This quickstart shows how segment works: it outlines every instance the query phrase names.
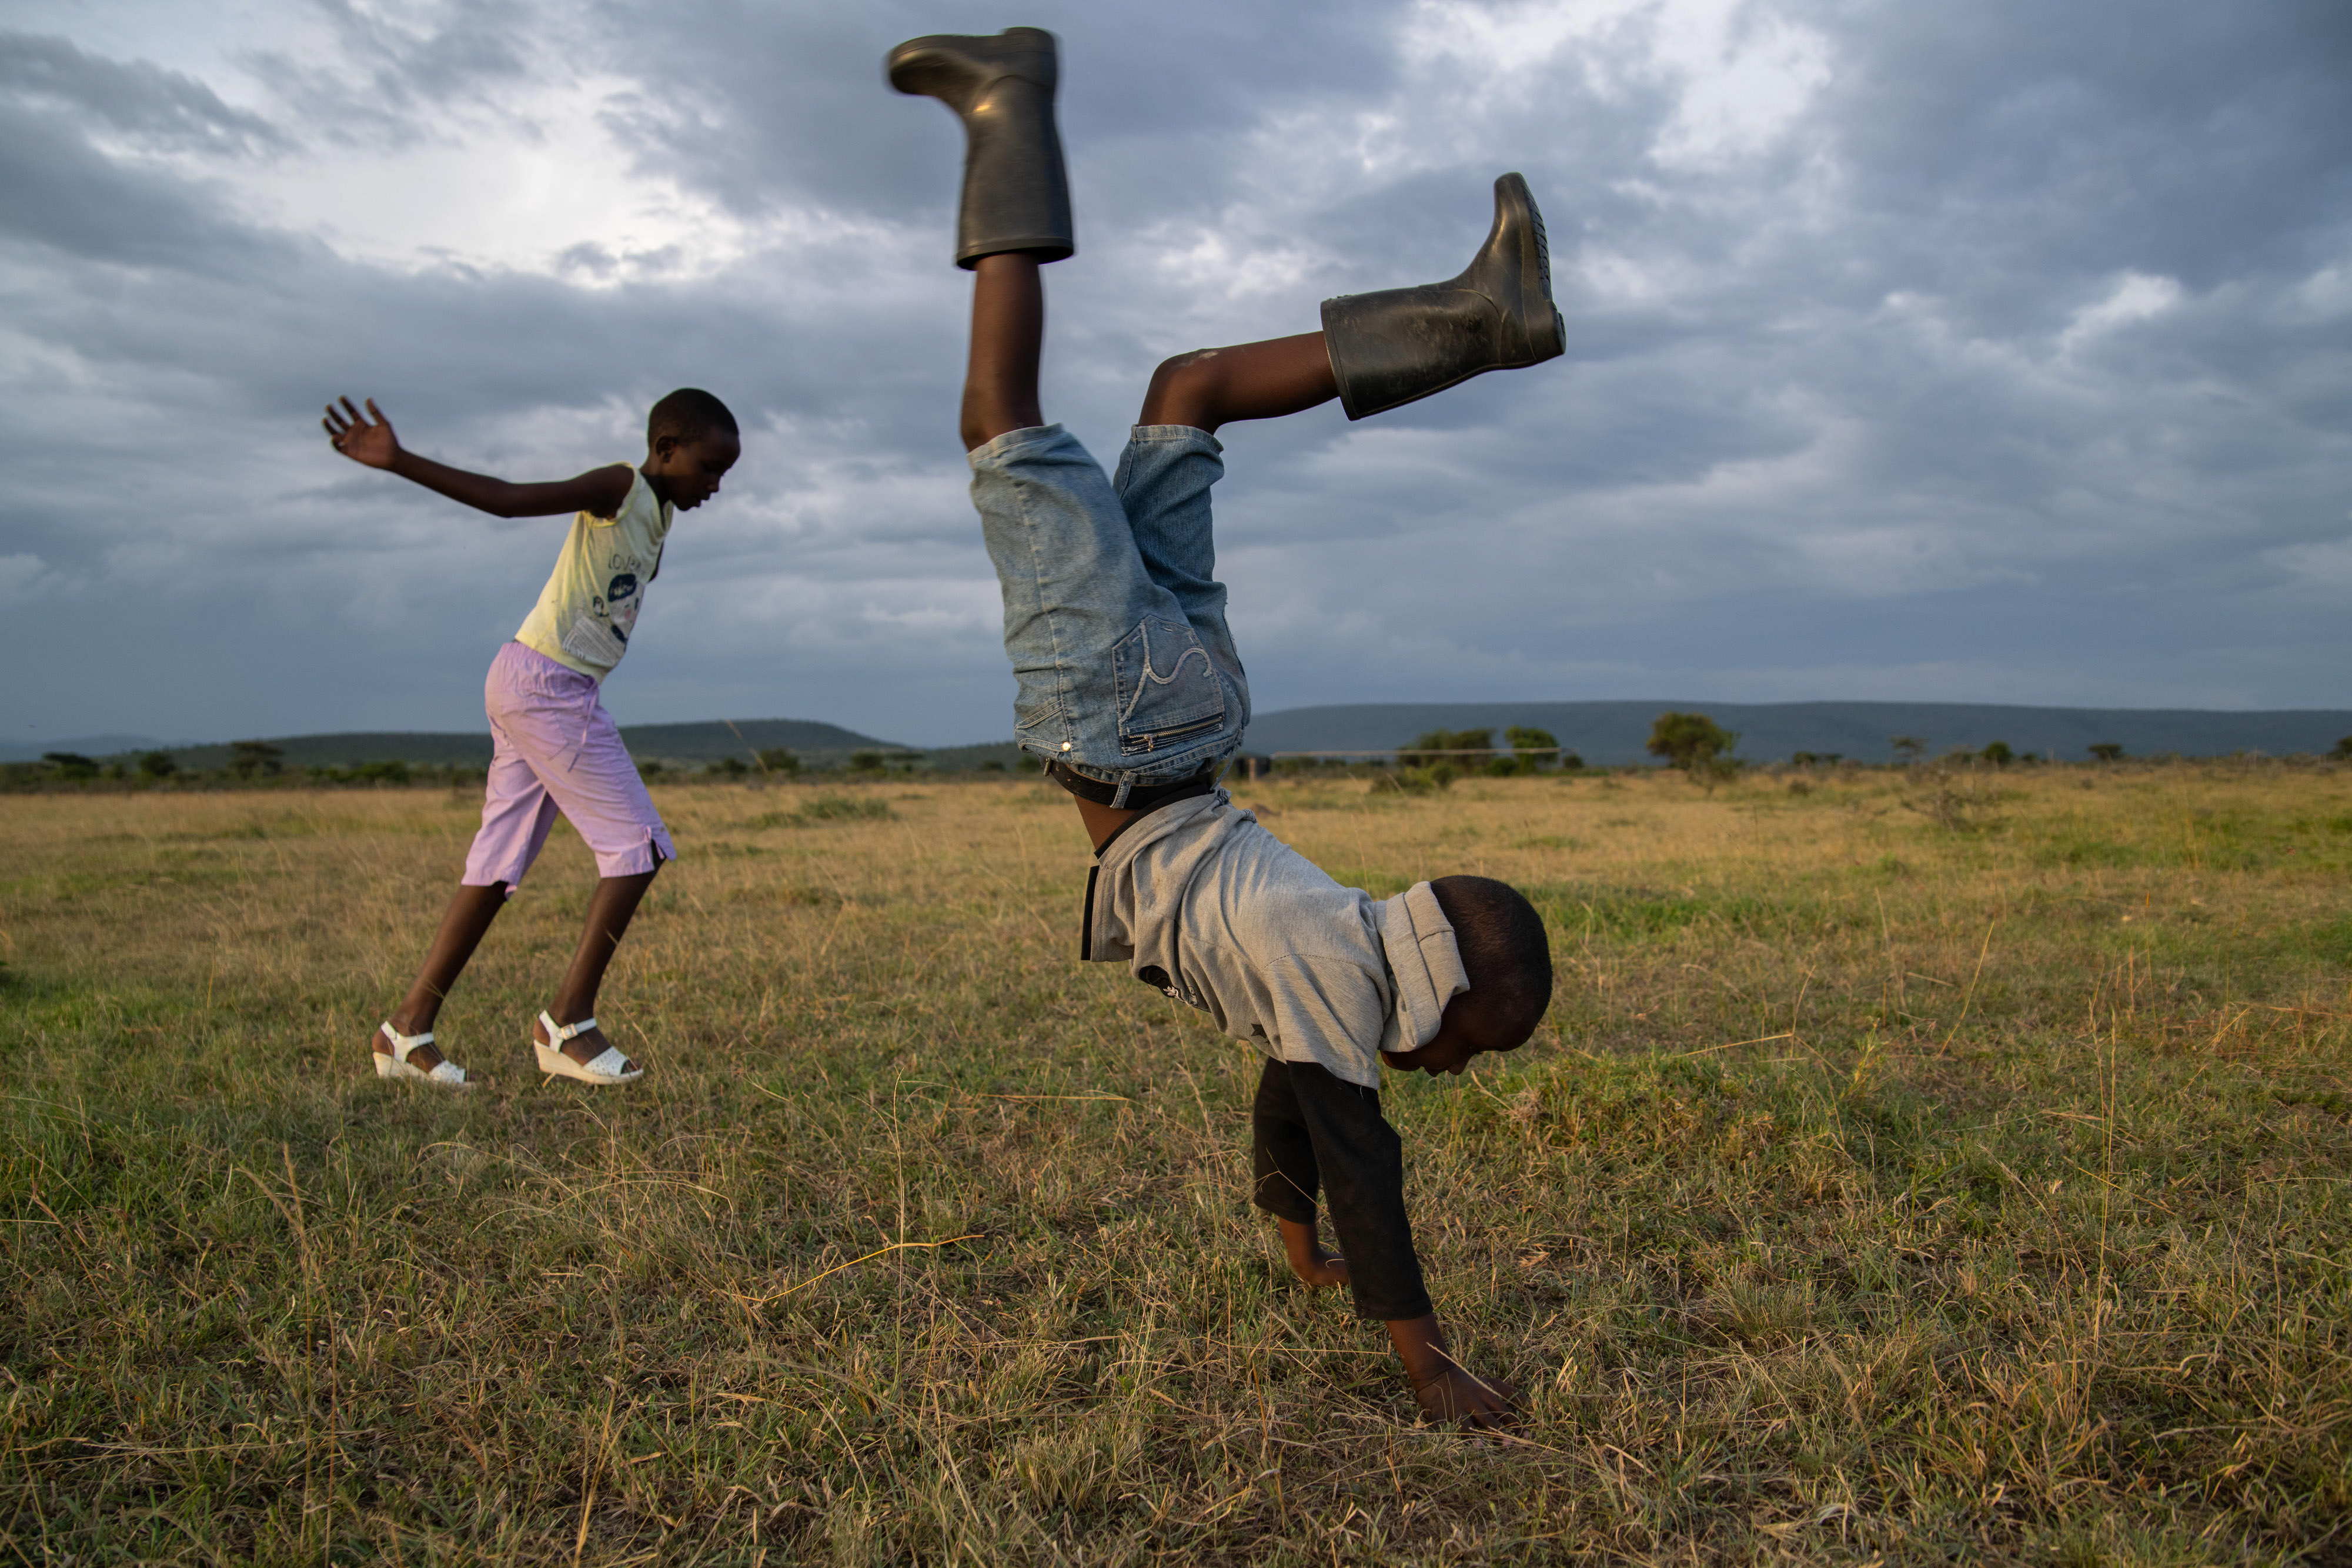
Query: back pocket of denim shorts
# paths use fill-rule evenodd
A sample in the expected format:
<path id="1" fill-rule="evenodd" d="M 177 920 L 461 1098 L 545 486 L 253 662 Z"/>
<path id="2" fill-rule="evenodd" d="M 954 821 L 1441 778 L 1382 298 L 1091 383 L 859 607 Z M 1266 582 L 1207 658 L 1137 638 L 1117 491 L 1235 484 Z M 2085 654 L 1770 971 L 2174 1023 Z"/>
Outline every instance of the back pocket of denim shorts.
<path id="1" fill-rule="evenodd" d="M 1121 753 L 1129 756 L 1179 748 L 1223 727 L 1226 714 L 1223 688 L 1206 650 L 1190 625 L 1161 618 L 1147 618 L 1112 650 Z"/>

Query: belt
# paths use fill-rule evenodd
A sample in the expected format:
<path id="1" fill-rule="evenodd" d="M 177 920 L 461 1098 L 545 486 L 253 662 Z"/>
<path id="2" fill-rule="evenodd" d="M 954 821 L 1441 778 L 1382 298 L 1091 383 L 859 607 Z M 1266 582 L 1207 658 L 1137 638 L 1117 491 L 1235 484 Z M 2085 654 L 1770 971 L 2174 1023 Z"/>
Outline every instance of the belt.
<path id="1" fill-rule="evenodd" d="M 1150 810 L 1172 801 L 1208 794 L 1214 790 L 1220 769 L 1216 764 L 1207 764 L 1192 776 L 1171 782 L 1144 786 L 1114 784 L 1082 776 L 1059 761 L 1049 760 L 1045 763 L 1045 775 L 1075 796 L 1094 803 L 1136 811 Z"/>

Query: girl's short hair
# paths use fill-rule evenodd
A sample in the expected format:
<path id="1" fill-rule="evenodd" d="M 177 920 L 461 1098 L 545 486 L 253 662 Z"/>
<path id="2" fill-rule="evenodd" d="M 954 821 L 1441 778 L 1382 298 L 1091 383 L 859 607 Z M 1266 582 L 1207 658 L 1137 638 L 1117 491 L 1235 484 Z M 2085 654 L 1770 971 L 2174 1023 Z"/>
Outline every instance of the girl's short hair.
<path id="1" fill-rule="evenodd" d="M 717 431 L 740 437 L 740 427 L 729 408 L 717 396 L 698 388 L 680 388 L 656 401 L 649 413 L 646 437 L 649 447 L 666 434 L 687 443 Z"/>

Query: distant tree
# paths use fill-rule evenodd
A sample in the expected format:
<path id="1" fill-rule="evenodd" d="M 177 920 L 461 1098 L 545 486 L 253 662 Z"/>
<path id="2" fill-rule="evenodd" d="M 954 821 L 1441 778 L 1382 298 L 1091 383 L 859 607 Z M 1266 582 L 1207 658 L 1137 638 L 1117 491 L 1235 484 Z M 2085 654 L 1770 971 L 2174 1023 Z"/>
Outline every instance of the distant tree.
<path id="1" fill-rule="evenodd" d="M 1900 735 L 1891 737 L 1890 746 L 1895 764 L 1907 766 L 1915 762 L 1925 754 L 1928 743 L 1925 737 Z"/>
<path id="2" fill-rule="evenodd" d="M 250 779 L 257 775 L 275 776 L 282 770 L 283 750 L 260 739 L 233 742 L 233 755 L 228 767 L 238 778 Z"/>
<path id="3" fill-rule="evenodd" d="M 96 760 L 78 753 L 67 752 L 50 752 L 44 754 L 42 760 L 54 768 L 61 777 L 69 779 L 83 779 L 98 777 L 100 767 Z"/>
<path id="4" fill-rule="evenodd" d="M 1408 747 L 1399 748 L 1396 760 L 1400 768 L 1424 768 L 1444 764 L 1460 768 L 1468 759 L 1454 753 L 1491 751 L 1494 747 L 1492 728 L 1456 730 L 1440 729 L 1423 733 Z"/>
<path id="5" fill-rule="evenodd" d="M 1514 771 L 1531 772 L 1554 765 L 1562 753 L 1558 738 L 1549 731 L 1533 727 L 1509 727 L 1505 733 L 1506 741 L 1514 753 Z"/>
<path id="6" fill-rule="evenodd" d="M 883 754 L 877 750 L 864 749 L 853 753 L 846 763 L 851 771 L 877 773 L 883 771 L 885 760 Z"/>
<path id="7" fill-rule="evenodd" d="M 730 779 L 741 778 L 751 770 L 743 758 L 729 756 L 712 761 L 706 765 L 705 774 Z"/>
<path id="8" fill-rule="evenodd" d="M 2339 760 L 2352 760 L 2352 735 L 2339 739 L 2333 749 L 2328 755 L 2333 758 Z"/>
<path id="9" fill-rule="evenodd" d="M 637 770 L 641 778 L 647 781 L 655 780 L 666 772 L 666 765 L 658 759 L 649 759 L 637 765 Z"/>
<path id="10" fill-rule="evenodd" d="M 990 758 L 981 761 L 979 770 L 1003 773 L 1007 771 L 1005 763 L 1002 759 Z"/>
<path id="11" fill-rule="evenodd" d="M 178 765 L 171 753 L 161 749 L 144 753 L 139 759 L 139 769 L 143 775 L 159 779 L 168 777 L 177 771 Z"/>
<path id="12" fill-rule="evenodd" d="M 2111 763 L 2122 759 L 2125 754 L 2123 747 L 2116 743 L 2096 743 L 2088 746 L 2087 749 L 2092 756 L 2102 762 Z"/>
<path id="13" fill-rule="evenodd" d="M 1666 712 L 1658 716 L 1645 747 L 1649 754 L 1666 759 L 1669 766 L 1695 775 L 1714 774 L 1738 743 L 1738 734 L 1722 729 L 1708 716 L 1698 713 Z"/>
<path id="14" fill-rule="evenodd" d="M 1999 767 L 2006 767 L 2016 759 L 2016 754 L 2005 741 L 1994 740 L 1985 747 L 1979 755 L 1983 760 Z"/>
<path id="15" fill-rule="evenodd" d="M 761 750 L 756 754 L 758 762 L 764 772 L 773 775 L 797 776 L 803 766 L 801 761 L 789 748 L 774 747 Z"/>

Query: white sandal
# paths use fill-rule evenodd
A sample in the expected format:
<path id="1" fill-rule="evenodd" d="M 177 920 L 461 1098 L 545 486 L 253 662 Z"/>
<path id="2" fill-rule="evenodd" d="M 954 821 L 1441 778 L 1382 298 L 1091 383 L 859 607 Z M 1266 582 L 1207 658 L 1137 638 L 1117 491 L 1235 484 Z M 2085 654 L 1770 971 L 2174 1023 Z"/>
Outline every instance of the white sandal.
<path id="1" fill-rule="evenodd" d="M 400 1034 L 387 1020 L 381 1025 L 381 1034 L 394 1046 L 391 1052 L 372 1051 L 377 1074 L 382 1078 L 428 1082 L 448 1089 L 467 1092 L 475 1086 L 467 1081 L 466 1070 L 445 1058 L 428 1071 L 411 1063 L 408 1058 L 417 1048 L 434 1043 L 435 1036 L 430 1030 L 413 1036 Z"/>
<path id="2" fill-rule="evenodd" d="M 539 1068 L 543 1073 L 603 1085 L 630 1082 L 643 1076 L 644 1068 L 626 1069 L 628 1059 L 617 1047 L 610 1047 L 585 1065 L 573 1060 L 561 1049 L 569 1040 L 599 1026 L 593 1017 L 567 1025 L 557 1025 L 548 1012 L 542 1010 L 538 1021 L 551 1039 L 546 1044 L 532 1037 Z"/>

